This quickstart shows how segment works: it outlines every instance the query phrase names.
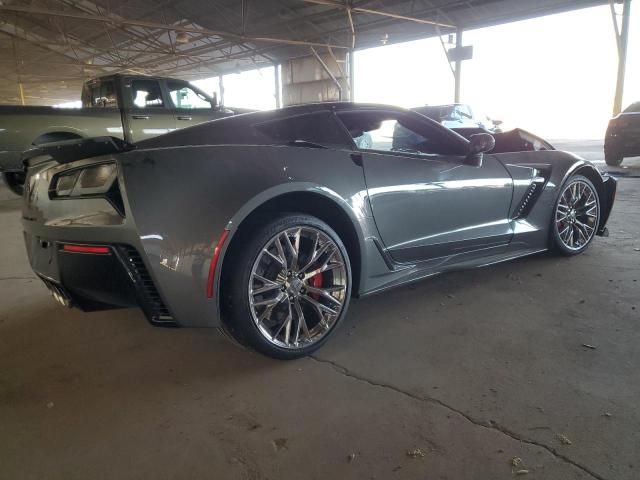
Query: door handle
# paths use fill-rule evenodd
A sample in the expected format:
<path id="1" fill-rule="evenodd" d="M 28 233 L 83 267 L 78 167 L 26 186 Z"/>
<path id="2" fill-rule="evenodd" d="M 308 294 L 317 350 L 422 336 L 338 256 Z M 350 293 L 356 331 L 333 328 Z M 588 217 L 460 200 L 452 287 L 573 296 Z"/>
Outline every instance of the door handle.
<path id="1" fill-rule="evenodd" d="M 178 116 L 177 119 L 180 120 L 188 121 L 192 120 L 192 117 L 190 116 Z"/>
<path id="2" fill-rule="evenodd" d="M 132 115 L 132 118 L 135 119 L 146 120 L 150 119 L 150 116 L 146 115 Z"/>

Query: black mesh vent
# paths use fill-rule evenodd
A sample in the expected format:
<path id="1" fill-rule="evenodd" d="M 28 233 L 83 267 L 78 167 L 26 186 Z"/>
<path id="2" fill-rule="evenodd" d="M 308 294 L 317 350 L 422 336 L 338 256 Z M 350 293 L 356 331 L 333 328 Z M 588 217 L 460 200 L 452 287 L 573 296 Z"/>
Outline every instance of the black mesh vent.
<path id="1" fill-rule="evenodd" d="M 125 245 L 121 245 L 117 247 L 121 257 L 136 287 L 142 308 L 149 319 L 152 323 L 161 325 L 174 326 L 175 324 L 173 317 L 164 303 L 159 293 L 156 288 L 150 275 L 147 270 L 141 257 L 135 248 Z"/>
<path id="2" fill-rule="evenodd" d="M 541 194 L 544 186 L 546 182 L 546 178 L 542 177 L 535 177 L 529 187 L 522 200 L 516 209 L 512 218 L 514 220 L 526 217 L 530 212 L 535 202 Z"/>

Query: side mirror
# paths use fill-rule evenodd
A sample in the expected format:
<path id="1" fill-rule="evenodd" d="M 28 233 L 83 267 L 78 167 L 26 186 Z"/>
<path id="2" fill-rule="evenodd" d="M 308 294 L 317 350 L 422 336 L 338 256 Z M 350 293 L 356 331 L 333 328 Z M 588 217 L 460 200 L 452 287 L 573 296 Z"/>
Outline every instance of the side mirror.
<path id="1" fill-rule="evenodd" d="M 485 133 L 470 135 L 469 141 L 470 140 L 466 157 L 466 163 L 473 166 L 479 167 L 482 165 L 483 153 L 491 151 L 495 146 L 495 140 L 492 135 Z"/>
<path id="2" fill-rule="evenodd" d="M 501 120 L 491 120 L 494 126 L 498 126 L 504 123 L 503 122 L 502 120 Z"/>

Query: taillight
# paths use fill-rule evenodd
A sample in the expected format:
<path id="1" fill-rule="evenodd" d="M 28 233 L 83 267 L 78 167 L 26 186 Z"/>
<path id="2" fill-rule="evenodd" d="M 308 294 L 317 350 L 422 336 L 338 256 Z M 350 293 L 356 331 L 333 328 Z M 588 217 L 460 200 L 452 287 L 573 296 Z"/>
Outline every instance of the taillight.
<path id="1" fill-rule="evenodd" d="M 215 247 L 213 255 L 211 261 L 208 274 L 207 289 L 207 298 L 213 298 L 214 291 L 214 287 L 215 275 L 221 251 L 228 236 L 231 231 L 224 229 Z"/>
<path id="2" fill-rule="evenodd" d="M 115 163 L 103 163 L 60 173 L 54 176 L 50 189 L 51 198 L 76 197 L 103 195 L 109 191 L 116 180 L 117 174 L 117 168 Z"/>

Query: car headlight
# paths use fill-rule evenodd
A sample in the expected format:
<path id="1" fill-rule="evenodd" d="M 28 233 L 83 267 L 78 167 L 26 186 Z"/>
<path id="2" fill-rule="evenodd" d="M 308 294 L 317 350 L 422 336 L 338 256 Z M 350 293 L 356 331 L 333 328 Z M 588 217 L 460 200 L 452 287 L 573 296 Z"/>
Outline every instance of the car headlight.
<path id="1" fill-rule="evenodd" d="M 54 176 L 50 192 L 52 197 L 75 197 L 103 195 L 109 191 L 116 180 L 117 174 L 117 168 L 115 163 L 106 163 L 77 169 L 67 172 L 63 172 Z"/>

